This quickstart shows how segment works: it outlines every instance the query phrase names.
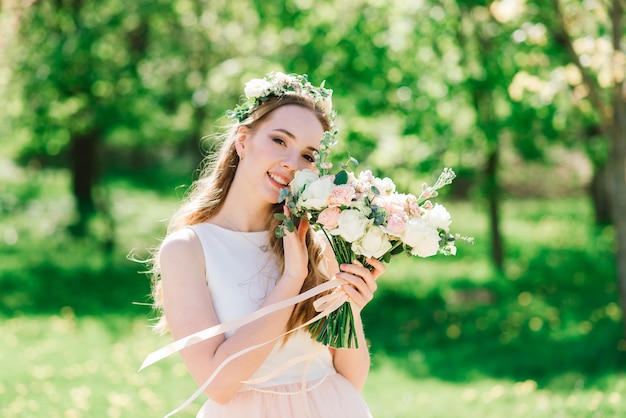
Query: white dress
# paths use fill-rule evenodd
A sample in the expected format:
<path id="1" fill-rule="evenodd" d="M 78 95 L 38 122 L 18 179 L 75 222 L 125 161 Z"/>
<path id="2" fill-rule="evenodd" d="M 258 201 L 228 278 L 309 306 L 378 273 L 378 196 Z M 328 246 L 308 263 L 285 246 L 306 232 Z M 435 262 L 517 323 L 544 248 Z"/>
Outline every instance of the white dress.
<path id="1" fill-rule="evenodd" d="M 295 331 L 284 343 L 280 339 L 263 364 L 249 380 L 258 382 L 244 385 L 239 392 L 228 404 L 221 405 L 209 399 L 196 416 L 203 418 L 305 418 L 353 418 L 371 417 L 368 407 L 353 386 L 335 371 L 329 349 L 317 342 L 306 331 Z M 203 223 L 190 226 L 199 238 L 204 252 L 207 282 L 217 316 L 221 323 L 229 322 L 259 309 L 280 276 L 274 255 L 269 249 L 269 232 L 240 232 L 226 229 L 210 223 Z M 227 338 L 233 334 L 234 330 L 226 333 Z"/>

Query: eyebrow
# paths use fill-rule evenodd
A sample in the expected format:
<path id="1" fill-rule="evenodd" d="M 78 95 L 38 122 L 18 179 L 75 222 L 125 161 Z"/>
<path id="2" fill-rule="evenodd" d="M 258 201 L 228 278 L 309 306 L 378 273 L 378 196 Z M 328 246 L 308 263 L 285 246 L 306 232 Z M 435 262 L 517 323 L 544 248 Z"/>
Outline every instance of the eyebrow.
<path id="1" fill-rule="evenodd" d="M 287 130 L 282 128 L 277 128 L 272 131 L 277 131 L 283 133 L 289 137 L 294 140 L 296 140 L 296 138 L 294 134 Z M 319 154 L 319 150 L 313 147 L 309 146 L 306 148 L 314 152 L 318 152 Z"/>

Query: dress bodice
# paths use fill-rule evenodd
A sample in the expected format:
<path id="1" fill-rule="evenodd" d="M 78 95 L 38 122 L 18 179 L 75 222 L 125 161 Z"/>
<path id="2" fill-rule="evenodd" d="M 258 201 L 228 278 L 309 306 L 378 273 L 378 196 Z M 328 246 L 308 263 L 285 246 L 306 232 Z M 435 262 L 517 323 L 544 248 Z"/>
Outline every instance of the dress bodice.
<path id="1" fill-rule="evenodd" d="M 207 282 L 216 314 L 221 323 L 230 322 L 259 309 L 275 285 L 280 276 L 277 260 L 269 248 L 269 232 L 242 232 L 226 229 L 210 223 L 203 223 L 190 226 L 201 242 L 205 260 L 205 269 Z M 300 382 L 305 378 L 309 380 L 318 379 L 335 372 L 329 350 L 311 338 L 310 333 L 303 331 L 296 331 L 284 342 L 279 340 L 263 364 L 249 380 L 272 376 L 254 386 L 261 387 Z M 232 330 L 225 333 L 227 339 L 237 330 Z"/>

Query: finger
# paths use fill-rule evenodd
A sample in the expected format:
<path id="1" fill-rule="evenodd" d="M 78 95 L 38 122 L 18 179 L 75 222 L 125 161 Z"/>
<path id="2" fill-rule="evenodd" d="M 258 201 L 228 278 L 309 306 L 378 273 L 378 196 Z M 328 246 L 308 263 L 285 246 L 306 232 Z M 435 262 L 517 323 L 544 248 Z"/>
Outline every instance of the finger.
<path id="1" fill-rule="evenodd" d="M 373 274 L 374 279 L 376 279 L 386 271 L 386 267 L 384 263 L 377 259 L 372 257 L 366 259 L 367 263 L 374 268 L 371 270 L 372 276 Z"/>
<path id="2" fill-rule="evenodd" d="M 309 228 L 309 221 L 305 219 L 301 219 L 298 226 L 297 230 L 298 232 L 298 236 L 301 241 L 304 241 L 308 230 Z"/>
<path id="3" fill-rule="evenodd" d="M 343 264 L 339 267 L 341 271 L 350 273 L 361 277 L 365 281 L 374 281 L 375 279 L 372 273 L 368 268 L 365 267 L 364 268 L 361 263 L 357 264 Z"/>
<path id="4" fill-rule="evenodd" d="M 356 303 L 361 309 L 373 298 L 373 294 L 364 294 L 358 291 L 350 285 L 342 285 L 342 289 L 350 299 Z"/>
<path id="5" fill-rule="evenodd" d="M 377 285 L 374 279 L 370 277 L 367 280 L 360 276 L 344 272 L 340 272 L 335 276 L 346 283 L 347 285 L 352 287 L 362 294 L 373 294 L 377 289 Z"/>

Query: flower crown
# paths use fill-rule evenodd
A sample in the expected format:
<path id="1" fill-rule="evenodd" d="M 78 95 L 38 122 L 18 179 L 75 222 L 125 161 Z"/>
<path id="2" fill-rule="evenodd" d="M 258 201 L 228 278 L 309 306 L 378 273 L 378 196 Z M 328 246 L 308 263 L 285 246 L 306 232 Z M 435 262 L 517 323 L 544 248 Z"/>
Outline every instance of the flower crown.
<path id="1" fill-rule="evenodd" d="M 307 96 L 322 108 L 323 112 L 328 116 L 332 123 L 334 116 L 332 109 L 332 90 L 324 88 L 325 81 L 318 87 L 313 86 L 308 80 L 308 75 L 286 74 L 280 72 L 272 73 L 261 79 L 253 79 L 246 83 L 244 90 L 245 96 L 245 100 L 233 109 L 226 112 L 229 117 L 242 122 L 248 118 L 251 113 L 263 103 L 273 96 L 279 97 L 289 95 L 298 95 Z"/>
<path id="2" fill-rule="evenodd" d="M 240 122 L 245 121 L 250 115 L 255 110 L 272 96 L 279 97 L 290 95 L 308 96 L 320 107 L 329 120 L 331 127 L 330 131 L 325 131 L 321 143 L 319 154 L 316 159 L 316 163 L 321 173 L 327 170 L 331 166 L 328 161 L 330 150 L 336 143 L 335 137 L 337 132 L 334 126 L 335 113 L 332 108 L 332 90 L 324 87 L 325 81 L 318 87 L 313 86 L 308 80 L 308 75 L 278 73 L 270 73 L 262 79 L 253 79 L 247 82 L 244 88 L 245 99 L 233 109 L 226 112 L 227 116 Z"/>

